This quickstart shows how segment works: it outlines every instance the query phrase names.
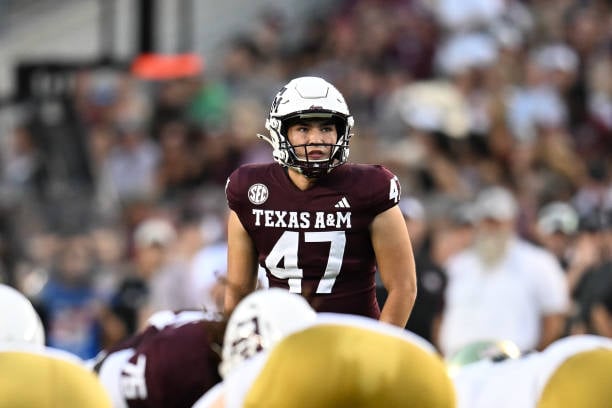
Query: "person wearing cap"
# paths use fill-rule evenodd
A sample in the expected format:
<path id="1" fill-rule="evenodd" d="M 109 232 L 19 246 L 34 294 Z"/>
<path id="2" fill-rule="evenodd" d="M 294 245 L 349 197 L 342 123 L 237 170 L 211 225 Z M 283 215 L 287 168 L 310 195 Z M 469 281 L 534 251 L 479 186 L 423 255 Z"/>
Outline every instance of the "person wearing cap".
<path id="1" fill-rule="evenodd" d="M 612 225 L 610 215 L 604 211 L 595 211 L 581 218 L 578 237 L 574 250 L 572 265 L 568 271 L 568 279 L 572 297 L 575 303 L 574 312 L 571 317 L 570 333 L 597 333 L 593 312 L 597 304 L 606 296 L 606 292 L 612 285 L 612 263 L 611 248 Z"/>
<path id="2" fill-rule="evenodd" d="M 553 254 L 518 237 L 515 225 L 519 209 L 514 194 L 501 186 L 492 186 L 481 191 L 475 200 L 477 222 L 474 242 L 469 248 L 452 257 L 446 264 L 448 284 L 445 294 L 445 307 L 440 330 L 440 348 L 445 355 L 450 355 L 466 345 L 475 341 L 497 338 L 513 341 L 522 350 L 542 349 L 562 335 L 569 299 L 566 280 L 562 269 Z"/>
<path id="3" fill-rule="evenodd" d="M 573 85 L 577 78 L 579 58 L 575 50 L 567 45 L 560 43 L 553 43 L 542 46 L 534 51 L 532 57 L 534 61 L 542 70 L 550 84 L 563 94 L 567 93 Z"/>
<path id="4" fill-rule="evenodd" d="M 567 270 L 570 260 L 570 250 L 572 246 L 573 239 L 578 231 L 579 221 L 578 213 L 570 204 L 560 201 L 554 201 L 543 206 L 538 212 L 538 216 L 535 228 L 535 235 L 538 243 L 548 250 L 555 254 L 563 269 Z"/>
<path id="5" fill-rule="evenodd" d="M 168 261 L 168 251 L 177 239 L 175 226 L 168 220 L 162 217 L 155 216 L 146 219 L 139 223 L 133 233 L 133 269 L 119 285 L 118 289 L 112 296 L 106 318 L 114 323 L 120 333 L 115 340 L 119 340 L 135 333 L 144 326 L 149 316 L 157 310 L 163 309 L 165 307 L 154 308 L 152 302 L 155 298 L 159 298 L 161 291 L 174 291 L 174 286 L 182 283 L 179 278 L 178 271 L 169 271 L 170 265 Z M 174 279 L 168 279 L 167 274 L 173 275 Z M 170 305 L 166 309 L 174 309 Z"/>

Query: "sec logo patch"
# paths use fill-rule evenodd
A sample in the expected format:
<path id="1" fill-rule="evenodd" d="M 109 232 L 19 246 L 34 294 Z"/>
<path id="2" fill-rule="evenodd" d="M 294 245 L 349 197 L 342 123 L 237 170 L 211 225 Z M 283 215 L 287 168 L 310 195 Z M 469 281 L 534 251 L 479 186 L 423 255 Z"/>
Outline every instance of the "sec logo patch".
<path id="1" fill-rule="evenodd" d="M 251 186 L 248 191 L 248 197 L 251 203 L 258 205 L 263 204 L 267 200 L 268 196 L 268 190 L 266 186 L 262 184 L 258 183 Z"/>

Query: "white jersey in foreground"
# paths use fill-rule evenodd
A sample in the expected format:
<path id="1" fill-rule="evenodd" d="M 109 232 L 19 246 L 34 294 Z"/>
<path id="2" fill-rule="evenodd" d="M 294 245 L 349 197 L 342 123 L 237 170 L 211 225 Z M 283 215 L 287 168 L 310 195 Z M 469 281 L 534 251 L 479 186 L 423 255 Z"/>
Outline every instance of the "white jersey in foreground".
<path id="1" fill-rule="evenodd" d="M 564 338 L 553 343 L 542 352 L 529 353 L 518 359 L 510 359 L 498 362 L 487 360 L 467 365 L 456 373 L 453 379 L 458 399 L 458 408 L 609 408 L 612 400 L 612 339 L 597 336 L 583 335 Z"/>
<path id="2" fill-rule="evenodd" d="M 322 313 L 312 325 L 288 336 L 270 350 L 265 351 L 246 361 L 236 371 L 231 373 L 217 389 L 212 391 L 215 395 L 206 394 L 193 408 L 258 406 L 275 407 L 316 407 L 320 408 L 346 406 L 374 407 L 387 406 L 416 406 L 424 408 L 455 408 L 455 397 L 453 387 L 441 358 L 430 343 L 418 336 L 393 326 L 363 317 Z"/>

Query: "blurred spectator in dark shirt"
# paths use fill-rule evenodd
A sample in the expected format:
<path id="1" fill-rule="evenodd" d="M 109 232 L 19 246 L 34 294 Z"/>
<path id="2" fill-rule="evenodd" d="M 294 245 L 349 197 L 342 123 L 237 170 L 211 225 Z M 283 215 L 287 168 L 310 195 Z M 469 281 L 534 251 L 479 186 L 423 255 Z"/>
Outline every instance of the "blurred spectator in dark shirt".
<path id="1" fill-rule="evenodd" d="M 153 281 L 157 278 L 164 266 L 167 258 L 167 250 L 176 238 L 176 232 L 168 220 L 158 218 L 150 218 L 142 221 L 135 229 L 133 238 L 134 248 L 132 271 L 127 273 L 110 302 L 108 319 L 116 321 L 114 327 L 119 324 L 122 328 L 121 332 L 117 331 L 118 340 L 133 334 L 138 331 L 147 319 L 149 314 L 148 307 L 153 289 Z"/>
<path id="2" fill-rule="evenodd" d="M 595 303 L 599 302 L 607 289 L 612 283 L 612 257 L 610 253 L 610 235 L 612 235 L 612 224 L 609 212 L 597 211 L 581 218 L 579 241 L 574 249 L 575 265 L 571 265 L 568 274 L 572 296 L 574 303 L 574 309 L 570 321 L 570 333 L 592 333 L 593 329 L 591 317 Z"/>
<path id="3" fill-rule="evenodd" d="M 564 270 L 567 271 L 572 253 L 574 239 L 578 231 L 579 221 L 578 213 L 571 205 L 565 202 L 557 201 L 546 204 L 538 212 L 537 221 L 535 227 L 535 235 L 538 242 L 556 256 Z"/>
<path id="4" fill-rule="evenodd" d="M 607 286 L 603 289 L 600 295 L 595 298 L 588 314 L 588 326 L 593 334 L 599 335 L 612 338 L 612 279 L 609 279 Z M 612 276 L 612 262 L 608 262 L 602 269 L 602 272 Z"/>

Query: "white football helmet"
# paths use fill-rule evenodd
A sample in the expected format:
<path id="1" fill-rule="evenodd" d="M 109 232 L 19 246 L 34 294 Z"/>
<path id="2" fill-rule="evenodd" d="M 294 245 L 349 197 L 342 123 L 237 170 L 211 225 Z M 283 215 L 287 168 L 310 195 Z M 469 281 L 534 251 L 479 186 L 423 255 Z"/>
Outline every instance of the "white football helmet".
<path id="1" fill-rule="evenodd" d="M 292 80 L 277 93 L 272 104 L 265 126 L 269 132 L 269 136 L 257 135 L 272 145 L 274 160 L 283 166 L 293 168 L 310 178 L 319 177 L 326 174 L 334 168 L 346 162 L 349 154 L 349 142 L 354 121 L 342 94 L 330 83 L 319 77 L 300 77 Z M 294 146 L 287 140 L 287 121 L 298 118 L 329 118 L 334 120 L 339 138 L 333 146 L 330 157 L 320 160 L 300 160 L 296 153 L 295 148 L 302 148 L 306 146 Z"/>
<path id="2" fill-rule="evenodd" d="M 303 297 L 280 288 L 269 288 L 255 291 L 242 299 L 230 316 L 225 333 L 222 352 L 222 360 L 218 370 L 223 379 L 240 364 L 260 352 L 269 349 L 286 336 L 308 326 L 316 319 L 316 313 Z"/>
<path id="3" fill-rule="evenodd" d="M 29 300 L 25 296 L 15 289 L 4 284 L 0 284 L 0 344 L 30 344 L 44 346 L 45 340 L 44 329 L 40 317 Z"/>

